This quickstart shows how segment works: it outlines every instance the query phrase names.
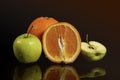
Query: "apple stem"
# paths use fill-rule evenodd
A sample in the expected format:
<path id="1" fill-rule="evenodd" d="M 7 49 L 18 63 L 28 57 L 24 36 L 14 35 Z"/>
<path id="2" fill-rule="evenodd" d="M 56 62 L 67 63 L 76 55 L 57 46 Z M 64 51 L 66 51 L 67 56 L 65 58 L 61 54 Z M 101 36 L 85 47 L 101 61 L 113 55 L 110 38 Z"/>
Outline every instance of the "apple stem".
<path id="1" fill-rule="evenodd" d="M 90 46 L 89 47 L 89 48 L 94 49 L 94 47 L 90 44 L 89 43 L 88 33 L 87 35 L 86 33 L 86 41 Z"/>
<path id="2" fill-rule="evenodd" d="M 28 38 L 29 35 L 31 30 L 32 30 L 33 26 L 32 24 L 32 27 L 28 30 L 26 38 Z"/>
<path id="3" fill-rule="evenodd" d="M 88 38 L 88 34 L 86 34 L 86 42 L 89 44 Z"/>

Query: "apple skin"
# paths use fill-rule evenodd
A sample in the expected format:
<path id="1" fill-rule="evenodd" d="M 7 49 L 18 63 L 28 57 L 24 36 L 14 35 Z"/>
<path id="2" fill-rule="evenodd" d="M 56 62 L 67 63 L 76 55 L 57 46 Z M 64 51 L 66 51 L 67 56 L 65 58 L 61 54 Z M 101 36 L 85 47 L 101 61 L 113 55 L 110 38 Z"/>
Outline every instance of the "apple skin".
<path id="1" fill-rule="evenodd" d="M 86 42 L 82 42 L 81 47 L 81 52 L 82 54 L 87 60 L 92 61 L 96 61 L 100 60 L 105 56 L 107 51 L 106 47 L 102 44 L 96 41 L 89 41 L 88 43 Z"/>
<path id="2" fill-rule="evenodd" d="M 37 61 L 41 55 L 42 51 L 42 45 L 40 40 L 35 36 L 31 34 L 27 35 L 29 34 L 25 33 L 20 35 L 14 40 L 13 44 L 13 48 L 14 54 L 18 61 L 22 63 L 30 63 L 37 62 Z"/>

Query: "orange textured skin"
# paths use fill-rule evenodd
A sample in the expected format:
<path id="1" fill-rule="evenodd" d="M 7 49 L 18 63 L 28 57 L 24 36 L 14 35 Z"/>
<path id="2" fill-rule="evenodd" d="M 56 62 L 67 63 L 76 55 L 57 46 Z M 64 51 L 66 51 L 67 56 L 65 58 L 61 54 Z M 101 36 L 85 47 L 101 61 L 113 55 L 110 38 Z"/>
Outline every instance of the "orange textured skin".
<path id="1" fill-rule="evenodd" d="M 51 17 L 40 17 L 36 18 L 36 19 L 32 21 L 27 30 L 27 32 L 28 32 L 36 36 L 41 40 L 42 38 L 42 36 L 44 32 L 49 26 L 53 24 L 57 23 L 59 22 L 55 19 Z"/>

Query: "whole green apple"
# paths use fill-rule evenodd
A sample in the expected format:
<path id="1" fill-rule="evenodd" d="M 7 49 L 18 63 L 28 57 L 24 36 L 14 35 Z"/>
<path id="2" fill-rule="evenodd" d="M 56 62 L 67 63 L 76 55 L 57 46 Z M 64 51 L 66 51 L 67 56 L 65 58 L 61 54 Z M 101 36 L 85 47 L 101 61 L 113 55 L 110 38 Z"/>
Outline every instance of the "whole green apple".
<path id="1" fill-rule="evenodd" d="M 35 36 L 31 34 L 25 33 L 20 35 L 14 40 L 13 44 L 13 48 L 14 54 L 18 61 L 22 63 L 32 63 L 37 61 L 41 55 L 42 51 L 42 45 L 40 40 Z"/>
<path id="2" fill-rule="evenodd" d="M 96 61 L 100 60 L 105 56 L 107 51 L 106 47 L 102 44 L 96 41 L 90 41 L 88 42 L 82 42 L 81 47 L 81 51 L 83 56 L 90 61 Z"/>

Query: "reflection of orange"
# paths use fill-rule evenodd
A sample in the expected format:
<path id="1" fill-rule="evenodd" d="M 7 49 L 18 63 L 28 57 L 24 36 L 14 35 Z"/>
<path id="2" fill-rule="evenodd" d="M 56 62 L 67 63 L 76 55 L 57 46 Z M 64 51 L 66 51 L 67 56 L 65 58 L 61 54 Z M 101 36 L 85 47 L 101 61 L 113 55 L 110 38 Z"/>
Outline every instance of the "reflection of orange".
<path id="1" fill-rule="evenodd" d="M 48 68 L 43 77 L 43 80 L 80 80 L 80 78 L 78 74 L 74 68 L 70 66 L 60 67 L 62 66 L 53 66 L 49 68 Z"/>
<path id="2" fill-rule="evenodd" d="M 32 22 L 28 28 L 27 32 L 28 32 L 37 36 L 38 38 L 42 39 L 43 32 L 51 25 L 58 22 L 58 21 L 51 17 L 39 17 L 37 18 Z M 32 29 L 31 30 L 31 28 L 32 28 Z M 30 31 L 31 32 L 29 32 L 29 31 Z"/>
<path id="3" fill-rule="evenodd" d="M 71 63 L 75 61 L 79 54 L 81 50 L 81 38 L 79 33 L 76 28 L 72 25 L 66 22 L 60 22 L 52 25 L 44 32 L 43 37 L 43 49 L 45 54 L 48 58 L 50 60 L 53 62 L 59 63 L 62 62 L 67 63 Z"/>

